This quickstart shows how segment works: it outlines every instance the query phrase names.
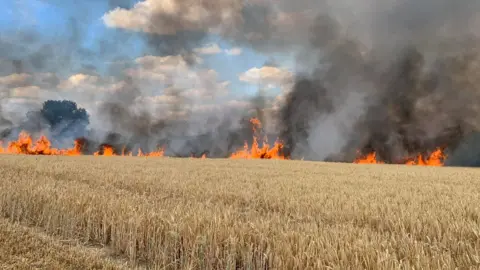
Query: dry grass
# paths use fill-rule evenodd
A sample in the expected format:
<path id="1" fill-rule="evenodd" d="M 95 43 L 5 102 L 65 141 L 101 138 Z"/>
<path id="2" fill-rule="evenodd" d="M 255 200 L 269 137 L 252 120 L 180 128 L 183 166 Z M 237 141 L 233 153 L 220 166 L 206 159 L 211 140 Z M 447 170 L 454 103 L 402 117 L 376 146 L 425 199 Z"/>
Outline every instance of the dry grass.
<path id="1" fill-rule="evenodd" d="M 103 250 L 96 248 L 88 248 L 81 246 L 74 242 L 70 241 L 61 241 L 57 238 L 46 235 L 39 230 L 22 226 L 18 224 L 13 224 L 4 219 L 0 219 L 0 269 L 99 269 L 128 269 L 126 263 L 120 263 L 110 259 L 107 254 Z"/>
<path id="2" fill-rule="evenodd" d="M 373 165 L 358 165 L 284 161 L 250 160 L 214 160 L 112 157 L 59 157 L 1 156 L 0 161 L 2 180 L 0 184 L 0 214 L 7 219 L 43 229 L 47 234 L 92 244 L 104 245 L 135 264 L 160 269 L 442 269 L 480 269 L 480 170 L 468 169 Z"/>

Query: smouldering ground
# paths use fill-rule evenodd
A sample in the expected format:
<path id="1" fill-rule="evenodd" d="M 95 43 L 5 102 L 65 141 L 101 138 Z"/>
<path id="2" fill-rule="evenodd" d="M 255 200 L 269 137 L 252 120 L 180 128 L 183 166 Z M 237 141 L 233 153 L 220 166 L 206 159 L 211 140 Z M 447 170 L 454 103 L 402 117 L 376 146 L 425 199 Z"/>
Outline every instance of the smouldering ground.
<path id="1" fill-rule="evenodd" d="M 13 255 L 21 259 L 24 266 L 46 265 L 45 261 L 72 256 L 73 252 L 81 252 L 82 247 L 66 250 L 52 244 L 41 244 L 37 232 L 59 239 L 71 239 L 88 246 L 104 246 L 110 250 L 109 256 L 124 258 L 143 267 L 162 269 L 368 269 L 412 268 L 419 269 L 480 268 L 480 169 L 469 169 L 384 165 L 335 164 L 295 161 L 267 160 L 230 160 L 118 157 L 0 156 L 0 214 L 10 222 L 0 224 L 3 236 L 14 240 L 0 241 L 0 251 L 16 248 L 16 256 L 11 252 L 1 258 L 0 265 L 13 266 Z M 105 267 L 120 267 L 97 253 L 84 251 L 78 261 L 65 262 L 82 265 L 101 263 Z M 49 251 L 20 254 L 24 245 L 49 245 Z M 30 227 L 28 234 L 16 228 L 13 222 Z M 92 260 L 83 261 L 86 256 Z"/>

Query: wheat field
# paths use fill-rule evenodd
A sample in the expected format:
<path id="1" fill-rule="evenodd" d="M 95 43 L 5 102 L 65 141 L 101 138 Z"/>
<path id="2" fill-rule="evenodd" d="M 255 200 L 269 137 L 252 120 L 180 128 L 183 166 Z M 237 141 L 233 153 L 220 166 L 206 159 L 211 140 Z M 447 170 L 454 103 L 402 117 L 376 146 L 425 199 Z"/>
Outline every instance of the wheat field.
<path id="1" fill-rule="evenodd" d="M 0 156 L 1 179 L 0 184 L 0 269 L 119 269 L 123 268 L 156 269 L 462 269 L 480 269 L 480 169 L 469 169 L 383 165 L 364 165 L 272 160 L 231 160 L 119 157 Z"/>

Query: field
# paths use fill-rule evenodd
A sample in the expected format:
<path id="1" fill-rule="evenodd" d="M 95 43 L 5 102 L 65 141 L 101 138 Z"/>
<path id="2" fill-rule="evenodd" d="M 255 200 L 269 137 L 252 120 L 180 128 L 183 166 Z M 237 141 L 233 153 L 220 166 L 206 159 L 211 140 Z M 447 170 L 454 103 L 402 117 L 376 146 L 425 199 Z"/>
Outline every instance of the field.
<path id="1" fill-rule="evenodd" d="M 0 269 L 102 269 L 138 268 L 159 269 L 450 269 L 457 267 L 463 269 L 480 268 L 480 169 L 469 169 L 384 165 L 337 164 L 301 161 L 185 159 L 132 157 L 98 157 L 22 156 L 0 156 L 1 179 L 0 184 Z"/>

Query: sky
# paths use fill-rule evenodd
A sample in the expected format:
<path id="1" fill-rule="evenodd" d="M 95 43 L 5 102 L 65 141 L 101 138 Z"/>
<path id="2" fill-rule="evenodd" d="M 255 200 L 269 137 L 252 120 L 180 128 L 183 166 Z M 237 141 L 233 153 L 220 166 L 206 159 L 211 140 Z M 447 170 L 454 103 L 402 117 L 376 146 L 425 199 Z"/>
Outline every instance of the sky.
<path id="1" fill-rule="evenodd" d="M 139 30 L 134 27 L 122 26 L 121 19 L 114 22 L 107 22 L 110 15 L 121 9 L 133 17 L 139 4 L 169 2 L 164 0 L 132 1 L 128 0 L 108 1 L 87 0 L 83 1 L 37 0 L 8 0 L 0 13 L 0 26 L 3 42 L 15 48 L 1 57 L 1 61 L 7 62 L 14 58 L 21 58 L 30 53 L 35 54 L 38 50 L 43 62 L 31 69 L 13 71 L 2 67 L 0 80 L 10 99 L 16 101 L 4 103 L 4 109 L 17 108 L 20 102 L 26 111 L 30 108 L 24 104 L 38 105 L 45 99 L 72 99 L 94 114 L 96 104 L 111 96 L 112 91 L 128 76 L 133 78 L 141 90 L 143 98 L 156 103 L 173 99 L 166 96 L 164 89 L 179 88 L 185 93 L 185 97 L 192 101 L 192 109 L 232 104 L 237 107 L 246 106 L 248 100 L 262 92 L 273 100 L 289 87 L 293 72 L 293 59 L 288 52 L 272 52 L 257 50 L 249 44 L 245 45 L 232 38 L 225 38 L 226 34 L 213 31 L 205 31 L 201 39 L 182 41 L 177 41 L 188 47 L 187 54 L 192 54 L 196 60 L 194 65 L 186 64 L 183 57 L 185 50 L 175 51 L 176 45 L 167 45 L 168 49 L 158 49 L 148 43 L 152 40 L 173 39 L 171 36 Z M 33 82 L 46 76 L 54 76 L 57 80 L 55 85 L 42 86 Z M 17 82 L 20 73 L 31 80 L 16 85 L 8 84 L 12 80 Z M 48 53 L 44 54 L 46 43 L 49 47 Z M 160 22 L 159 27 L 169 28 Z M 149 66 L 155 61 L 156 68 Z M 159 11 L 159 6 L 151 9 Z M 184 30 L 180 29 L 176 34 Z"/>
<path id="2" fill-rule="evenodd" d="M 132 1 L 106 1 L 86 0 L 81 2 L 53 0 L 8 0 L 0 17 L 0 31 L 7 33 L 4 38 L 16 46 L 18 33 L 35 32 L 41 44 L 52 42 L 57 45 L 51 58 L 55 58 L 60 54 L 66 54 L 69 58 L 68 65 L 59 59 L 61 65 L 48 69 L 36 68 L 34 72 L 42 73 L 53 72 L 64 86 L 74 78 L 80 79 L 80 75 L 96 76 L 98 80 L 112 75 L 121 76 L 130 71 L 140 80 L 140 84 L 152 86 L 155 82 L 144 83 L 154 74 L 141 76 L 142 70 L 132 71 L 140 58 L 148 56 L 161 57 L 178 56 L 153 49 L 148 46 L 148 33 L 107 25 L 104 17 L 117 8 L 124 8 L 124 10 L 133 10 L 138 2 Z M 249 46 L 242 46 L 210 31 L 199 41 L 189 44 L 191 52 L 201 59 L 201 63 L 186 69 L 203 74 L 206 69 L 216 72 L 206 81 L 198 74 L 192 76 L 193 83 L 179 82 L 185 78 L 176 79 L 178 86 L 185 90 L 209 87 L 218 88 L 227 88 L 221 99 L 216 99 L 216 103 L 224 103 L 233 100 L 237 103 L 256 95 L 260 89 L 267 89 L 267 95 L 274 96 L 282 92 L 286 82 L 292 75 L 291 58 L 286 54 L 266 54 L 253 49 Z M 45 98 L 57 97 L 62 98 L 76 97 L 59 90 L 53 94 L 39 95 Z M 95 57 L 85 57 L 82 53 L 68 52 L 74 46 L 74 51 L 86 51 Z M 91 110 L 93 105 L 79 98 L 79 103 Z M 35 41 L 31 45 L 24 41 L 22 45 L 30 49 L 35 48 Z M 87 81 L 79 82 L 78 88 L 88 88 Z M 170 64 L 176 66 L 183 66 L 180 58 Z M 146 86 L 143 86 L 148 94 L 163 95 L 157 91 L 148 91 Z M 28 96 L 28 90 L 20 89 L 24 96 Z M 62 45 L 65 40 L 76 44 Z M 267 67 L 274 61 L 275 67 Z M 154 34 L 157 39 L 163 36 Z M 5 77 L 11 75 L 4 72 Z M 95 102 L 102 97 L 96 97 Z M 212 95 L 207 95 L 209 100 Z M 76 89 L 82 92 L 86 90 Z"/>

